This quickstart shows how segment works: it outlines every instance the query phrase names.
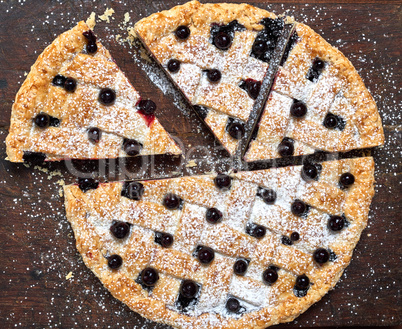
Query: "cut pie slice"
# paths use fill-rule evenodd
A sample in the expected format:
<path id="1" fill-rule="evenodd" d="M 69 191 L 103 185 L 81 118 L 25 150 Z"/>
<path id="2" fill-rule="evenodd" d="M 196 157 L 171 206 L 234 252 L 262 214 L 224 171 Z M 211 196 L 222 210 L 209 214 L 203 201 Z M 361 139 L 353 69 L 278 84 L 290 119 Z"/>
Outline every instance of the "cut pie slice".
<path id="1" fill-rule="evenodd" d="M 240 172 L 229 176 L 221 174 L 146 181 L 119 182 L 102 184 L 89 180 L 81 180 L 78 185 L 64 186 L 67 217 L 74 231 L 77 247 L 87 265 L 114 296 L 145 317 L 177 328 L 212 329 L 244 328 L 257 329 L 292 320 L 333 288 L 351 259 L 353 250 L 367 222 L 369 208 L 374 191 L 373 158 L 359 158 L 250 172 Z"/>
<path id="2" fill-rule="evenodd" d="M 256 137 L 251 143 L 245 157 L 247 161 L 261 160 L 293 155 L 301 155 L 310 154 L 318 150 L 332 152 L 347 151 L 359 148 L 366 148 L 381 145 L 385 141 L 380 117 L 375 102 L 354 67 L 339 50 L 333 47 L 306 25 L 297 23 L 286 49 L 281 65 L 277 73 L 269 96 L 263 112 Z"/>
<path id="3" fill-rule="evenodd" d="M 239 140 L 245 135 L 245 126 L 252 112 L 255 101 L 259 95 L 263 79 L 271 63 L 284 30 L 284 20 L 269 12 L 246 4 L 202 4 L 197 1 L 192 1 L 183 5 L 175 7 L 170 10 L 154 14 L 137 22 L 134 28 L 135 33 L 166 71 L 168 75 L 184 94 L 200 116 L 230 154 L 234 154 Z"/>
<path id="4" fill-rule="evenodd" d="M 295 30 L 288 43 L 278 43 L 278 39 L 287 39 L 283 22 L 291 22 L 289 18 L 279 19 L 272 13 L 244 4 L 201 4 L 197 1 L 192 1 L 184 5 L 144 18 L 135 25 L 136 34 L 166 70 L 171 78 L 183 92 L 226 149 L 233 155 L 240 144 L 240 154 L 247 161 L 263 160 L 292 155 L 304 155 L 319 151 L 344 151 L 381 145 L 384 141 L 383 129 L 375 102 L 353 66 L 340 51 L 330 45 L 326 41 L 304 24 L 295 23 Z M 260 89 L 261 83 L 269 69 L 277 73 L 267 103 L 253 103 L 257 94 L 267 95 L 270 89 L 270 80 Z M 250 117 L 259 117 L 263 109 L 259 126 L 245 125 Z M 246 153 L 249 140 L 250 146 Z"/>
<path id="5" fill-rule="evenodd" d="M 40 55 L 19 91 L 12 109 L 10 133 L 7 138 L 7 153 L 9 161 L 18 162 L 26 161 L 38 162 L 68 158 L 82 159 L 115 158 L 121 156 L 145 155 L 170 153 L 175 155 L 182 152 L 155 117 L 155 103 L 149 100 L 143 100 L 114 62 L 108 51 L 97 41 L 95 36 L 85 23 L 80 22 L 77 26 L 61 35 Z"/>

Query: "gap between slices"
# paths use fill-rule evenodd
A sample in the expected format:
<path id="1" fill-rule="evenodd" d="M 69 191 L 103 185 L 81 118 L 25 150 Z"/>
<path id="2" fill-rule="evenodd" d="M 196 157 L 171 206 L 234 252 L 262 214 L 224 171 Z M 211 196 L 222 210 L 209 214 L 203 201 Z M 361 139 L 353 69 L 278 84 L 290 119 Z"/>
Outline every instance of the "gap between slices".
<path id="1" fill-rule="evenodd" d="M 279 18 L 267 11 L 246 5 L 228 5 L 225 15 L 221 15 L 215 4 L 201 4 L 196 0 L 186 4 L 145 18 L 135 24 L 134 32 L 191 104 L 196 112 L 231 155 L 236 155 L 236 160 L 257 161 L 297 155 L 307 155 L 317 151 L 342 152 L 358 148 L 367 148 L 383 144 L 384 136 L 381 122 L 375 102 L 353 66 L 341 52 L 329 45 L 326 41 L 304 24 L 294 23 L 287 17 Z"/>
<path id="2" fill-rule="evenodd" d="M 142 99 L 113 60 L 110 54 L 97 39 L 95 35 L 84 22 L 79 22 L 77 26 L 61 35 L 48 46 L 38 58 L 18 93 L 12 110 L 10 131 L 6 141 L 8 159 L 13 162 L 20 162 L 24 161 L 37 164 L 47 160 L 51 161 L 69 158 L 78 159 L 95 159 L 158 154 L 181 154 L 181 150 L 161 125 L 155 116 L 156 104 L 150 100 Z"/>

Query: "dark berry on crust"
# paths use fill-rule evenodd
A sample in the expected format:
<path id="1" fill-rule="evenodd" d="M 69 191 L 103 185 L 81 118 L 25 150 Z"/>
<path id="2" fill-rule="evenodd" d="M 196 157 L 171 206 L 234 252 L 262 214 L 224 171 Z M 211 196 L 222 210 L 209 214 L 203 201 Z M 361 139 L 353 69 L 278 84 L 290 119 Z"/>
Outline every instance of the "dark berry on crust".
<path id="1" fill-rule="evenodd" d="M 167 65 L 168 70 L 172 73 L 175 73 L 179 71 L 180 69 L 181 64 L 179 60 L 175 59 L 170 59 Z"/>
<path id="2" fill-rule="evenodd" d="M 300 236 L 298 232 L 292 232 L 290 238 L 292 241 L 298 241 L 300 238 Z"/>
<path id="3" fill-rule="evenodd" d="M 291 211 L 294 215 L 298 216 L 302 216 L 307 212 L 308 208 L 308 207 L 303 201 L 299 200 L 295 200 L 292 204 L 291 207 Z"/>
<path id="4" fill-rule="evenodd" d="M 328 227 L 333 231 L 339 231 L 343 229 L 345 225 L 345 220 L 343 217 L 334 215 L 336 216 L 331 216 L 329 220 L 328 221 Z"/>
<path id="5" fill-rule="evenodd" d="M 330 113 L 328 113 L 325 118 L 323 123 L 326 128 L 330 129 L 334 129 L 338 125 L 338 121 L 336 116 Z"/>
<path id="6" fill-rule="evenodd" d="M 232 39 L 230 35 L 227 33 L 223 32 L 219 32 L 214 38 L 213 42 L 216 47 L 222 50 L 226 50 L 229 49 L 232 43 Z"/>
<path id="7" fill-rule="evenodd" d="M 44 113 L 39 113 L 34 119 L 35 125 L 40 128 L 44 128 L 43 129 L 48 127 L 50 122 L 50 118 L 48 114 Z"/>
<path id="8" fill-rule="evenodd" d="M 232 44 L 236 31 L 242 31 L 246 29 L 243 25 L 239 24 L 237 20 L 234 20 L 226 25 L 214 24 L 211 25 L 211 43 L 221 50 L 225 50 L 229 49 Z"/>
<path id="9" fill-rule="evenodd" d="M 129 233 L 130 229 L 130 224 L 126 223 L 128 222 L 118 221 L 116 221 L 111 225 L 110 230 L 114 237 L 115 237 L 118 239 L 122 239 L 126 237 Z"/>
<path id="10" fill-rule="evenodd" d="M 327 113 L 326 117 L 324 118 L 323 125 L 328 129 L 336 129 L 341 131 L 345 128 L 346 124 L 345 120 L 343 118 L 332 113 Z"/>
<path id="11" fill-rule="evenodd" d="M 167 193 L 169 194 L 166 194 L 163 200 L 163 204 L 166 208 L 171 210 L 178 209 L 180 206 L 182 201 L 180 197 L 172 193 Z"/>
<path id="12" fill-rule="evenodd" d="M 269 284 L 271 284 L 275 283 L 278 279 L 278 275 L 277 270 L 272 268 L 267 268 L 263 273 L 262 278 L 263 276 L 263 281 Z"/>
<path id="13" fill-rule="evenodd" d="M 95 43 L 97 42 L 88 42 L 87 46 L 86 47 L 87 53 L 89 54 L 93 54 L 97 52 L 98 48 L 97 44 Z"/>
<path id="14" fill-rule="evenodd" d="M 268 204 L 273 204 L 275 201 L 277 197 L 277 196 L 276 192 L 274 190 L 265 188 L 259 187 L 256 195 L 263 199 L 264 202 Z"/>
<path id="15" fill-rule="evenodd" d="M 288 138 L 284 138 L 281 142 L 278 147 L 278 152 L 282 157 L 291 156 L 293 155 L 294 151 L 294 142 L 292 139 Z"/>
<path id="16" fill-rule="evenodd" d="M 138 109 L 144 113 L 146 115 L 151 115 L 155 113 L 156 109 L 156 103 L 151 100 L 141 100 L 138 105 Z"/>
<path id="17" fill-rule="evenodd" d="M 324 61 L 317 57 L 318 58 L 315 58 L 310 69 L 307 74 L 306 78 L 311 81 L 315 83 L 318 79 L 322 72 L 325 67 L 325 63 Z"/>
<path id="18" fill-rule="evenodd" d="M 197 295 L 199 288 L 198 284 L 191 280 L 184 280 L 181 285 L 180 289 L 180 293 L 183 297 L 188 298 L 193 298 Z"/>
<path id="19" fill-rule="evenodd" d="M 61 87 L 64 87 L 65 82 L 67 78 L 61 75 L 57 75 L 53 78 L 52 83 L 55 86 Z"/>
<path id="20" fill-rule="evenodd" d="M 133 181 L 131 182 L 125 182 L 122 189 L 121 195 L 130 199 L 138 201 L 141 200 L 142 197 L 144 193 L 144 185 L 139 182 Z"/>
<path id="21" fill-rule="evenodd" d="M 266 233 L 266 228 L 263 226 L 252 223 L 249 223 L 246 228 L 246 233 L 258 239 L 260 239 L 264 237 Z"/>
<path id="22" fill-rule="evenodd" d="M 110 88 L 104 88 L 100 90 L 99 97 L 98 99 L 100 103 L 106 106 L 108 106 L 113 105 L 116 99 L 116 95 L 115 91 Z"/>
<path id="23" fill-rule="evenodd" d="M 241 308 L 240 303 L 236 298 L 229 298 L 226 303 L 226 308 L 229 312 L 234 313 L 235 313 L 239 312 L 240 308 Z"/>
<path id="24" fill-rule="evenodd" d="M 229 189 L 231 185 L 231 177 L 225 174 L 219 174 L 215 177 L 214 181 L 215 185 L 220 189 Z"/>
<path id="25" fill-rule="evenodd" d="M 221 211 L 216 208 L 208 208 L 206 212 L 206 219 L 209 223 L 214 224 L 218 223 L 221 220 L 222 216 L 223 216 Z"/>
<path id="26" fill-rule="evenodd" d="M 240 88 L 246 90 L 250 98 L 255 99 L 258 97 L 261 87 L 262 84 L 261 81 L 254 80 L 252 79 L 246 79 L 248 80 L 243 80 L 239 85 Z"/>
<path id="27" fill-rule="evenodd" d="M 318 174 L 318 170 L 316 166 L 313 164 L 308 163 L 304 164 L 301 171 L 301 175 L 304 180 L 307 181 L 315 180 L 317 178 Z"/>
<path id="28" fill-rule="evenodd" d="M 143 284 L 149 287 L 154 286 L 159 279 L 159 275 L 157 271 L 153 268 L 149 267 L 147 268 L 145 268 L 141 273 L 141 280 Z"/>
<path id="29" fill-rule="evenodd" d="M 181 25 L 175 30 L 175 34 L 178 39 L 182 40 L 186 40 L 190 35 L 190 30 L 187 26 Z"/>
<path id="30" fill-rule="evenodd" d="M 227 126 L 227 130 L 230 136 L 235 139 L 238 140 L 242 138 L 244 136 L 245 132 L 244 124 L 238 121 L 233 120 L 229 120 Z"/>
<path id="31" fill-rule="evenodd" d="M 310 281 L 308 277 L 307 276 L 303 274 L 304 275 L 299 275 L 296 279 L 295 285 L 293 291 L 296 297 L 301 298 L 307 295 L 310 285 Z"/>
<path id="32" fill-rule="evenodd" d="M 174 236 L 168 233 L 156 232 L 155 235 L 155 242 L 159 244 L 163 247 L 166 248 L 168 248 L 173 244 L 174 240 Z"/>
<path id="33" fill-rule="evenodd" d="M 131 156 L 135 156 L 139 154 L 140 154 L 142 147 L 143 147 L 142 144 L 133 139 L 125 139 L 123 142 L 123 148 L 127 155 Z"/>
<path id="34" fill-rule="evenodd" d="M 354 175 L 348 172 L 349 173 L 343 173 L 340 178 L 340 185 L 343 187 L 348 187 L 354 184 L 355 180 L 355 179 Z"/>
<path id="35" fill-rule="evenodd" d="M 310 282 L 309 278 L 305 275 L 303 275 L 305 274 L 301 275 L 296 278 L 296 282 L 295 287 L 301 290 L 308 288 L 310 284 Z"/>
<path id="36" fill-rule="evenodd" d="M 100 141 L 101 135 L 102 134 L 100 129 L 95 127 L 92 127 L 88 129 L 88 139 L 93 143 L 98 143 Z"/>
<path id="37" fill-rule="evenodd" d="M 290 112 L 292 116 L 296 118 L 300 118 L 304 117 L 307 113 L 307 107 L 303 102 L 296 100 L 295 100 L 292 105 L 290 109 Z"/>
<path id="38" fill-rule="evenodd" d="M 75 79 L 71 78 L 67 78 L 65 81 L 64 86 L 64 88 L 66 91 L 71 93 L 75 91 L 77 86 L 77 81 Z"/>
<path id="39" fill-rule="evenodd" d="M 120 268 L 123 262 L 123 261 L 120 255 L 115 254 L 108 257 L 108 266 L 112 269 L 116 269 Z"/>
<path id="40" fill-rule="evenodd" d="M 326 249 L 322 248 L 318 248 L 318 249 L 314 251 L 313 258 L 318 264 L 323 264 L 327 262 L 328 262 L 329 258 L 329 253 Z"/>
<path id="41" fill-rule="evenodd" d="M 204 246 L 199 246 L 197 249 L 196 254 L 197 252 L 197 257 L 201 263 L 206 265 L 211 263 L 213 260 L 215 256 L 214 250 L 211 248 Z"/>
<path id="42" fill-rule="evenodd" d="M 248 267 L 249 261 L 248 261 L 245 259 L 238 259 L 235 263 L 233 269 L 234 269 L 234 273 L 237 275 L 243 276 L 246 272 Z"/>
<path id="43" fill-rule="evenodd" d="M 292 241 L 289 237 L 285 236 L 282 236 L 281 241 L 282 244 L 287 245 L 292 245 Z"/>
<path id="44" fill-rule="evenodd" d="M 219 82 L 221 79 L 221 72 L 219 70 L 215 69 L 210 69 L 212 70 L 207 70 L 207 77 L 210 82 L 215 83 Z"/>

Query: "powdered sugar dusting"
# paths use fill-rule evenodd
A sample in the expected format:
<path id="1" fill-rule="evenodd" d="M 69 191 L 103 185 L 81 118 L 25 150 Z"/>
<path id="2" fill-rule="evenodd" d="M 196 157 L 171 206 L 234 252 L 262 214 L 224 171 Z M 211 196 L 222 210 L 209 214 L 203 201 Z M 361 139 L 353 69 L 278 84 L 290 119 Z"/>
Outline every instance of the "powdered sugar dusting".
<path id="1" fill-rule="evenodd" d="M 394 184 L 401 170 L 400 163 L 395 161 L 401 152 L 400 106 L 400 60 L 395 54 L 395 33 L 391 5 L 381 5 L 369 4 L 365 6 L 321 4 L 317 5 L 303 4 L 293 6 L 286 3 L 259 5 L 277 13 L 287 11 L 298 20 L 310 25 L 334 45 L 340 48 L 354 64 L 376 100 L 386 131 L 385 147 L 372 150 L 376 163 L 376 194 L 370 215 L 368 228 L 355 252 L 354 260 L 338 284 L 336 291 L 329 294 L 309 312 L 293 322 L 292 326 L 341 325 L 352 325 L 368 323 L 385 324 L 400 323 L 397 307 L 384 307 L 396 301 L 388 292 L 401 289 L 392 253 L 385 250 L 385 246 L 397 244 L 398 221 L 400 210 L 398 199 L 401 184 Z M 166 327 L 139 317 L 110 295 L 77 256 L 71 229 L 64 218 L 63 201 L 59 196 L 59 176 L 48 180 L 48 174 L 2 161 L 3 174 L 0 184 L 2 209 L 12 209 L 18 216 L 10 220 L 8 211 L 2 211 L 2 226 L 4 231 L 3 248 L 3 268 L 1 272 L 6 292 L 15 291 L 15 295 L 8 295 L 12 303 L 3 306 L 3 320 L 6 327 L 21 327 L 36 326 L 50 328 L 81 326 L 93 327 L 146 329 Z M 9 27 L 9 42 L 21 41 L 21 50 L 28 55 L 24 65 L 8 59 L 7 64 L 15 73 L 15 81 L 8 79 L 9 86 L 4 89 L 4 113 L 9 113 L 13 96 L 24 79 L 24 74 L 47 43 L 68 27 L 89 16 L 92 10 L 101 15 L 107 7 L 94 1 L 87 4 L 57 0 L 49 10 L 38 5 L 35 15 L 25 15 L 25 24 L 15 28 L 15 32 L 26 31 L 29 35 L 15 35 Z M 126 34 L 113 26 L 122 19 L 121 11 L 130 13 L 132 21 L 171 6 L 168 2 L 154 2 L 142 10 L 132 8 L 132 2 L 116 1 L 112 5 L 116 11 L 116 19 L 107 26 L 100 22 L 96 28 L 106 45 L 114 45 L 116 33 Z M 17 26 L 11 22 L 11 16 L 29 7 L 29 2 L 22 0 L 12 2 L 0 0 L 0 8 L 10 27 Z M 214 170 L 215 166 L 205 157 L 198 161 L 199 169 Z M 4 141 L 9 117 L 5 117 L 0 128 L 0 138 Z M 135 52 L 122 45 L 120 56 L 137 56 Z M 0 147 L 1 159 L 5 158 L 5 147 L 3 142 Z M 73 181 L 63 168 L 62 174 L 66 181 Z M 163 85 L 167 93 L 174 94 L 173 88 Z M 73 278 L 67 281 L 64 276 L 73 271 Z M 366 22 L 366 28 L 359 26 L 361 19 Z M 217 324 L 220 320 L 211 318 L 209 322 Z M 367 305 L 372 305 L 371 312 L 367 314 Z M 190 111 L 183 104 L 182 113 Z M 390 13 L 385 17 L 384 10 L 385 6 Z M 32 261 L 20 256 L 28 254 Z M 153 73 L 159 78 L 157 68 Z M 360 20 L 354 19 L 354 15 L 359 15 Z M 355 282 L 361 282 L 357 288 Z"/>

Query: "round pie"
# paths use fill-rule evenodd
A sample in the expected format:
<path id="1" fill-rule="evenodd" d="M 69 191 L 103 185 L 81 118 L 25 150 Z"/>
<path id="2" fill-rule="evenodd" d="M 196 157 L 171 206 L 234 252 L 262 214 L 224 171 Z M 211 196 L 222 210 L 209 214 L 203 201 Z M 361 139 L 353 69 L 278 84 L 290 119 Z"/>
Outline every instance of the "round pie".
<path id="1" fill-rule="evenodd" d="M 77 247 L 85 263 L 115 297 L 146 318 L 182 329 L 257 329 L 292 320 L 332 289 L 351 260 L 353 250 L 367 222 L 369 208 L 374 192 L 374 163 L 372 157 L 315 162 L 308 158 L 299 166 L 164 179 L 101 183 L 92 178 L 80 178 L 77 184 L 64 187 L 66 213 L 75 235 Z M 383 130 L 375 102 L 352 65 L 343 54 L 305 25 L 246 4 L 204 4 L 193 1 L 138 21 L 132 31 L 143 43 L 229 153 L 241 160 L 254 161 L 310 154 L 319 151 L 338 152 L 381 145 L 384 141 Z M 142 99 L 86 24 L 82 23 L 58 37 L 39 57 L 17 95 L 12 111 L 10 132 L 7 138 L 7 153 L 10 161 L 40 163 L 45 160 L 110 158 L 154 154 L 182 154 L 180 149 L 155 117 L 156 104 L 152 100 Z"/>

